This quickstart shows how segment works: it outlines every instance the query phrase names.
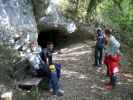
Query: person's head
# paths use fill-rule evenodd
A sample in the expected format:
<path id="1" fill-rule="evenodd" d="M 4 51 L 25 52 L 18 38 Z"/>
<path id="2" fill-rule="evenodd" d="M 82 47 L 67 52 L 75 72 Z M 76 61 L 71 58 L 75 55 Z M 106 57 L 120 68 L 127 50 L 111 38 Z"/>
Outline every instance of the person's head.
<path id="1" fill-rule="evenodd" d="M 97 28 L 97 32 L 96 30 L 97 34 L 101 32 L 103 30 L 101 28 Z"/>
<path id="2" fill-rule="evenodd" d="M 112 33 L 111 32 L 109 29 L 105 29 L 104 33 L 105 31 L 104 36 L 105 34 L 105 47 L 109 45 L 109 39 Z"/>
<path id="3" fill-rule="evenodd" d="M 32 51 L 35 51 L 38 45 L 37 46 L 37 42 L 33 42 L 35 41 L 31 42 L 30 46 Z"/>
<path id="4" fill-rule="evenodd" d="M 49 68 L 51 72 L 55 72 L 56 70 L 56 68 L 54 64 L 51 64 L 49 67 Z"/>
<path id="5" fill-rule="evenodd" d="M 51 50 L 53 50 L 54 46 L 52 42 L 48 42 L 47 44 L 47 48 Z"/>
<path id="6" fill-rule="evenodd" d="M 112 33 L 111 30 L 107 29 L 105 29 L 105 37 L 110 37 Z"/>

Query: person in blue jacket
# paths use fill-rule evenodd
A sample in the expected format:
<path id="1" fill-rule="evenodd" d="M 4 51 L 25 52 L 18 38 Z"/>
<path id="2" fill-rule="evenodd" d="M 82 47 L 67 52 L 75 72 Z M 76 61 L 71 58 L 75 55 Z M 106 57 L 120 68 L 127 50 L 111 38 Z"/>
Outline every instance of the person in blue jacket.
<path id="1" fill-rule="evenodd" d="M 50 85 L 53 91 L 53 95 L 59 96 L 63 96 L 63 92 L 61 91 L 60 90 L 59 80 L 60 76 L 57 72 L 57 69 L 55 64 L 51 64 L 49 67 L 51 75 L 50 80 Z M 61 66 L 56 65 L 59 67 Z"/>
<path id="2" fill-rule="evenodd" d="M 97 67 L 97 71 L 100 71 L 102 64 L 103 58 L 102 60 L 103 56 L 104 42 L 104 35 L 101 29 L 102 28 L 98 28 L 96 34 L 96 39 L 97 37 L 96 41 L 95 54 L 95 66 Z"/>

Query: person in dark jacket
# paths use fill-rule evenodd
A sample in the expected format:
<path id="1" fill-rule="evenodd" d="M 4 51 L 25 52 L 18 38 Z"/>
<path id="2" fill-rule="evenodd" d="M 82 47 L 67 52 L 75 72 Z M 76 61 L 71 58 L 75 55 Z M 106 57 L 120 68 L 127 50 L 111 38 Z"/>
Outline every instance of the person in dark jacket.
<path id="1" fill-rule="evenodd" d="M 42 48 L 42 52 L 40 54 L 41 57 L 44 62 L 44 63 L 48 65 L 53 64 L 52 54 L 54 50 L 53 49 L 54 46 L 52 42 L 48 42 L 47 45 L 47 47 L 46 48 Z"/>
<path id="2" fill-rule="evenodd" d="M 103 58 L 102 60 L 103 56 L 104 42 L 104 35 L 101 29 L 99 28 L 98 27 L 96 34 L 96 39 L 97 37 L 96 41 L 95 54 L 95 65 L 97 68 L 98 73 L 101 69 Z"/>

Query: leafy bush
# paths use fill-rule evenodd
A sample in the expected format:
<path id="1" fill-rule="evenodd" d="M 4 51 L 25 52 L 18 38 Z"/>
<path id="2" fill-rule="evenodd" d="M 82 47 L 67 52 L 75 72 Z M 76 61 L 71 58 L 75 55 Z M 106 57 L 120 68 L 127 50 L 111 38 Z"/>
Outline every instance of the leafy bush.
<path id="1" fill-rule="evenodd" d="M 126 44 L 130 47 L 133 48 L 133 44 L 132 46 L 133 40 L 133 33 L 132 35 L 133 30 L 132 25 L 133 27 L 133 5 L 132 0 L 103 0 L 102 3 L 97 6 L 97 15 L 100 15 L 102 17 L 103 21 L 103 23 L 106 23 L 110 25 L 114 29 L 118 31 L 118 34 L 120 34 L 121 41 Z"/>
<path id="2" fill-rule="evenodd" d="M 20 58 L 17 51 L 10 49 L 7 47 L 3 45 L 0 45 L 0 52 L 1 50 L 0 55 L 0 81 L 6 82 L 7 81 L 11 81 L 14 77 L 14 73 L 16 69 L 16 67 L 15 63 L 19 60 L 20 60 Z"/>

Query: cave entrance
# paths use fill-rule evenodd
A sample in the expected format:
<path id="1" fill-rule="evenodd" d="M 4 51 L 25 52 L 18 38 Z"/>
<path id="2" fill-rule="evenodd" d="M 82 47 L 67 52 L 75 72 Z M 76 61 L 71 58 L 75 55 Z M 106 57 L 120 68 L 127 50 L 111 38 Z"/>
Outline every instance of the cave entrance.
<path id="1" fill-rule="evenodd" d="M 66 33 L 60 30 L 54 29 L 52 30 L 50 30 L 40 31 L 38 35 L 38 40 L 37 40 L 39 45 L 43 48 L 46 47 L 47 42 L 53 42 L 53 43 L 57 49 L 63 42 L 64 40 L 65 42 L 65 40 L 67 36 L 67 35 L 64 34 Z"/>

